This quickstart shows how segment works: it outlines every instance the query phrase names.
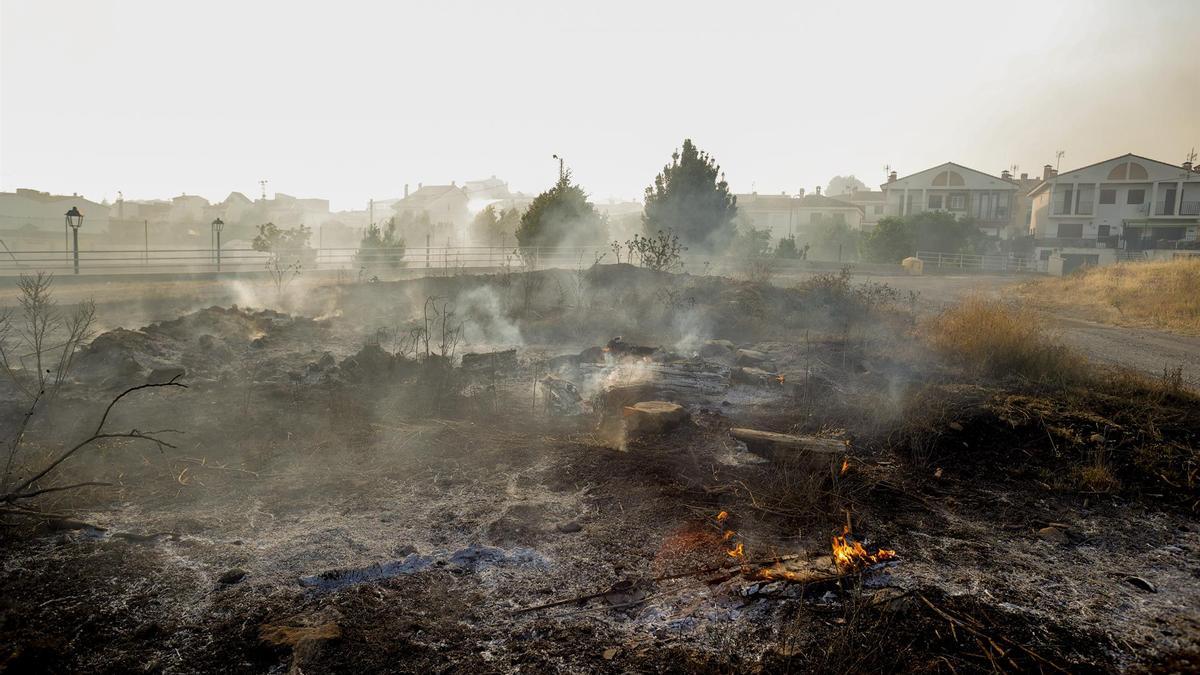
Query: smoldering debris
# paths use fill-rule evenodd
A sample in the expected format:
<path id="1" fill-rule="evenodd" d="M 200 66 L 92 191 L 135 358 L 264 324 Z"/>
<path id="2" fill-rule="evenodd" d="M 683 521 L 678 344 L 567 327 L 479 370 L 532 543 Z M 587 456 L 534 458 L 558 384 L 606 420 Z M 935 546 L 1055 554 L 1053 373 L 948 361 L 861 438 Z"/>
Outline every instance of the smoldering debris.
<path id="1" fill-rule="evenodd" d="M 323 319 L 240 308 L 210 308 L 136 330 L 111 331 L 96 339 L 64 392 L 61 422 L 126 378 L 183 368 L 192 387 L 176 402 L 148 396 L 135 410 L 155 426 L 187 430 L 178 452 L 104 445 L 89 464 L 64 464 L 60 487 L 96 478 L 111 485 L 50 493 L 38 507 L 69 518 L 37 529 L 6 528 L 2 570 L 11 621 L 0 627 L 0 642 L 21 647 L 13 663 L 76 671 L 129 670 L 154 661 L 165 670 L 485 670 L 490 672 L 639 670 L 900 671 L 947 663 L 960 672 L 990 670 L 992 658 L 1009 669 L 1115 670 L 1193 648 L 1197 591 L 1189 561 L 1200 548 L 1187 514 L 1149 496 L 1151 486 L 1114 467 L 1107 493 L 1072 491 L 1067 455 L 1087 445 L 1089 477 L 1134 452 L 1140 422 L 1111 407 L 1093 416 L 1065 414 L 1044 390 L 1023 398 L 999 396 L 1012 384 L 968 380 L 919 348 L 911 316 L 844 297 L 709 278 L 654 274 L 624 265 L 586 270 L 587 286 L 560 297 L 553 272 L 523 289 L 518 274 L 356 284 L 310 294 Z M 1175 410 L 1154 422 L 1164 447 L 1176 453 L 1190 418 Z M 1048 541 L 1036 533 L 1054 523 L 1071 524 L 1065 542 Z M 1085 427 L 1101 418 L 1121 420 L 1102 431 Z M 132 540 L 104 532 L 150 532 Z M 40 442 L 49 425 L 29 427 Z"/>

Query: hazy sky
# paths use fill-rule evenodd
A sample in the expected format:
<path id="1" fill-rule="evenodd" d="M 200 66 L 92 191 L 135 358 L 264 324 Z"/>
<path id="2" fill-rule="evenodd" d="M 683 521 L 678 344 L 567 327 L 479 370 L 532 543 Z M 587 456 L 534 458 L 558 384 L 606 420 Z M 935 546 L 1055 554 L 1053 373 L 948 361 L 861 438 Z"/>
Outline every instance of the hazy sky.
<path id="1" fill-rule="evenodd" d="M 719 159 L 734 190 L 771 192 L 823 185 L 835 174 L 854 173 L 871 185 L 882 183 L 887 163 L 903 175 L 949 160 L 995 174 L 1013 163 L 1034 174 L 1061 149 L 1064 169 L 1131 151 L 1178 164 L 1200 139 L 1200 2 L 1195 0 L 1135 2 L 737 2 L 397 2 L 0 0 L 0 189 L 28 187 L 108 199 L 166 197 L 186 192 L 220 200 L 232 189 L 256 196 L 259 178 L 269 179 L 268 191 L 331 198 L 335 209 L 361 208 L 368 198 L 399 197 L 405 183 L 445 183 L 498 175 L 520 190 L 539 191 L 555 179 L 559 152 L 594 199 L 637 198 L 685 136 Z"/>

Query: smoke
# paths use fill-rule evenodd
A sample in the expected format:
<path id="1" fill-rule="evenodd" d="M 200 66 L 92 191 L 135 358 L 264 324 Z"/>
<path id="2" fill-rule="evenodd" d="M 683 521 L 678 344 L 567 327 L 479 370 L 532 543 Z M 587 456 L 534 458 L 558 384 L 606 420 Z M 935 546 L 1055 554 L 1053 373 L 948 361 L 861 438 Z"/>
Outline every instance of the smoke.
<path id="1" fill-rule="evenodd" d="M 491 285 L 481 285 L 460 294 L 455 300 L 460 314 L 466 321 L 465 328 L 465 335 L 467 342 L 478 345 L 484 344 L 510 346 L 524 345 L 524 341 L 520 329 L 505 313 L 503 300 Z"/>

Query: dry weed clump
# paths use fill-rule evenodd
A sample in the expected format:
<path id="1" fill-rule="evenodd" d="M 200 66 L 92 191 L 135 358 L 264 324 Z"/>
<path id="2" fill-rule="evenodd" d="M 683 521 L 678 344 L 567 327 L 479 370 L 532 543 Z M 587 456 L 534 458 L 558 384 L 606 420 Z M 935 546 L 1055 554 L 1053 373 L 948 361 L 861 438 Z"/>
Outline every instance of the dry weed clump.
<path id="1" fill-rule="evenodd" d="M 1097 268 L 1088 267 L 1066 277 L 1037 279 L 1021 285 L 1020 292 L 1026 300 L 1051 308 L 1085 312 L 1092 318 L 1112 323 L 1131 325 L 1149 325 L 1190 334 L 1200 334 L 1200 257 L 1167 261 L 1129 263 Z"/>
<path id="2" fill-rule="evenodd" d="M 1034 312 L 1020 305 L 976 296 L 969 298 L 944 312 L 927 323 L 925 330 L 928 341 L 952 361 L 971 371 L 996 377 L 1015 376 L 1038 382 L 1067 384 L 1084 381 L 1088 366 L 1083 358 L 1055 340 L 1042 326 L 1042 319 Z"/>

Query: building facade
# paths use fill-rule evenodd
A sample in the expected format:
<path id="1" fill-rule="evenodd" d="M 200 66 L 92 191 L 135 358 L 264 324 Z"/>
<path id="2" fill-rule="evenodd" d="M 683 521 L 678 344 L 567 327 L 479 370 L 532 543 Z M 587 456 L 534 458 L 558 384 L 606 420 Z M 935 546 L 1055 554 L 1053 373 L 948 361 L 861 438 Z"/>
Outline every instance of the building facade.
<path id="1" fill-rule="evenodd" d="M 738 216 L 741 221 L 759 230 L 769 230 L 771 242 L 776 244 L 779 239 L 794 236 L 801 242 L 808 240 L 821 228 L 828 225 L 842 225 L 851 230 L 862 229 L 864 214 L 860 207 L 848 202 L 819 194 L 799 195 L 761 195 L 757 193 L 736 195 Z"/>
<path id="2" fill-rule="evenodd" d="M 900 178 L 893 171 L 881 189 L 884 194 L 884 211 L 887 216 L 904 216 L 931 211 L 941 211 L 973 219 L 984 234 L 1004 239 L 1023 235 L 1028 230 L 1022 216 L 1015 214 L 1018 186 L 1010 180 L 965 167 L 951 162 Z"/>
<path id="3" fill-rule="evenodd" d="M 1138 256 L 1148 251 L 1166 251 L 1195 246 L 1200 226 L 1200 175 L 1192 164 L 1175 165 L 1127 153 L 1102 162 L 1060 173 L 1048 166 L 1044 168 L 1043 180 L 1028 193 L 1032 204 L 1031 232 L 1034 237 L 1035 255 L 1054 272 L 1066 273 L 1083 264 L 1098 265 L 1110 264 L 1122 257 Z"/>

